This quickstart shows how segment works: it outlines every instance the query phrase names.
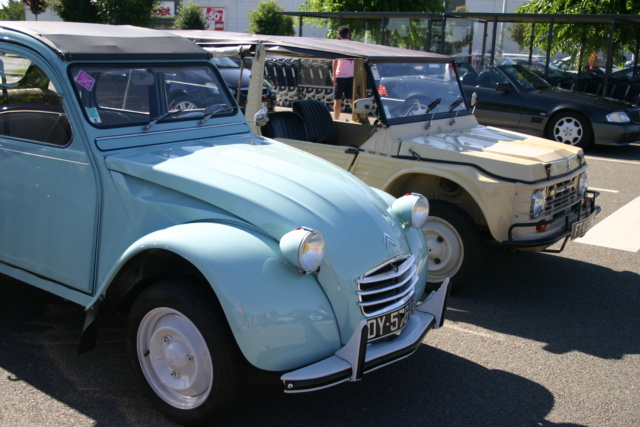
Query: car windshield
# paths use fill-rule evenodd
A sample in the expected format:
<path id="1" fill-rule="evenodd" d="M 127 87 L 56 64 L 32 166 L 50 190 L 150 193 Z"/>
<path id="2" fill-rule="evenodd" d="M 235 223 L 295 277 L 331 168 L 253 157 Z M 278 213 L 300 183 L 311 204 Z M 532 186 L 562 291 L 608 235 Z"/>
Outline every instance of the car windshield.
<path id="1" fill-rule="evenodd" d="M 552 87 L 553 86 L 526 66 L 520 65 L 504 65 L 499 67 L 510 79 L 520 85 L 525 90 L 529 91 L 540 90 Z"/>
<path id="2" fill-rule="evenodd" d="M 218 74 L 213 67 L 206 65 L 182 65 L 137 67 L 121 66 L 77 65 L 70 68 L 70 73 L 76 93 L 88 121 L 96 127 L 111 127 L 140 125 L 151 126 L 163 121 L 191 119 L 209 114 L 213 107 L 222 114 L 233 114 L 236 105 Z"/>
<path id="3" fill-rule="evenodd" d="M 431 118 L 435 115 L 456 115 L 461 111 L 468 110 L 459 86 L 453 64 L 447 63 L 406 63 L 376 62 L 371 65 L 371 70 L 386 119 L 390 123 L 399 123 L 425 120 Z"/>

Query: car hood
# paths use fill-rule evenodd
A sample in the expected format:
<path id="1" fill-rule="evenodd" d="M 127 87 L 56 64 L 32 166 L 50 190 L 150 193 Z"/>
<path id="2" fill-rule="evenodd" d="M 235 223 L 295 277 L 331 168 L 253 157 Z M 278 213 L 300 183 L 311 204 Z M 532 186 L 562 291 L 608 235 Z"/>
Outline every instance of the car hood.
<path id="1" fill-rule="evenodd" d="M 196 221 L 216 220 L 223 216 L 251 224 L 276 240 L 297 227 L 304 226 L 321 231 L 325 237 L 327 258 L 333 265 L 350 264 L 357 270 L 368 269 L 397 255 L 410 252 L 402 226 L 387 212 L 388 204 L 369 187 L 343 170 L 313 156 L 279 143 L 257 137 L 227 136 L 222 140 L 214 139 L 168 146 L 150 147 L 131 153 L 124 152 L 109 156 L 106 160 L 107 165 L 129 188 L 122 195 L 134 194 L 134 199 L 158 200 L 146 195 L 136 196 L 135 188 L 165 188 L 157 193 L 166 200 L 161 203 L 168 204 L 173 200 L 182 200 L 175 209 L 187 209 L 197 207 L 200 216 L 191 220 Z M 175 194 L 187 195 L 194 202 L 188 203 Z M 393 244 L 385 243 L 386 235 L 393 238 Z M 149 187 L 145 182 L 156 184 Z M 174 194 L 168 197 L 163 192 Z M 163 207 L 163 212 L 171 212 Z"/>
<path id="2" fill-rule="evenodd" d="M 541 96 L 569 103 L 573 103 L 584 104 L 585 109 L 593 109 L 593 107 L 599 107 L 603 109 L 608 110 L 607 113 L 615 111 L 620 111 L 631 107 L 629 104 L 615 99 L 603 97 L 591 94 L 575 92 L 559 88 L 548 88 L 537 91 L 538 96 Z"/>
<path id="3" fill-rule="evenodd" d="M 425 159 L 472 166 L 481 170 L 487 174 L 509 181 L 517 181 L 531 183 L 547 180 L 566 175 L 584 166 L 584 157 L 581 149 L 552 141 L 519 133 L 486 126 L 477 125 L 475 126 L 464 126 L 460 131 L 453 128 L 445 132 L 410 137 L 398 138 L 401 140 L 398 155 L 415 159 Z"/>

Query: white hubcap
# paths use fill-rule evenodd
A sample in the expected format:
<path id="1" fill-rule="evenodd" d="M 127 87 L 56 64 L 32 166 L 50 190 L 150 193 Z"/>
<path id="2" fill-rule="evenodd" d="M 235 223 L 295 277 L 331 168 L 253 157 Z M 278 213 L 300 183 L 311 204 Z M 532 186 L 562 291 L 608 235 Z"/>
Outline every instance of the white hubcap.
<path id="1" fill-rule="evenodd" d="M 168 308 L 158 308 L 147 313 L 140 323 L 137 336 L 137 351 L 142 370 L 148 382 L 156 394 L 169 404 L 177 408 L 186 409 L 196 408 L 204 402 L 209 394 L 213 383 L 213 367 L 209 351 L 205 341 L 197 328 L 188 318 L 178 311 Z"/>
<path id="2" fill-rule="evenodd" d="M 566 117 L 557 122 L 554 128 L 554 137 L 556 141 L 572 145 L 579 143 L 583 136 L 583 130 L 582 126 L 579 121 L 575 119 L 570 117 Z"/>
<path id="3" fill-rule="evenodd" d="M 430 217 L 423 229 L 427 241 L 428 251 L 428 260 L 429 264 L 428 271 L 428 282 L 437 283 L 441 282 L 447 277 L 453 277 L 458 271 L 463 263 L 464 255 L 464 248 L 462 240 L 456 229 L 448 222 L 440 218 L 434 217 Z"/>

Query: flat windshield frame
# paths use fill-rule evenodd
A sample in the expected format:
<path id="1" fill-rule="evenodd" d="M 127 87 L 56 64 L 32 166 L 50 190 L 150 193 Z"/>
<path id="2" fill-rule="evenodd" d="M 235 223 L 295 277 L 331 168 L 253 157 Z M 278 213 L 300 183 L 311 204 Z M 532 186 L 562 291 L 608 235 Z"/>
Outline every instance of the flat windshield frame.
<path id="1" fill-rule="evenodd" d="M 69 67 L 69 73 L 76 95 L 87 121 L 93 126 L 99 128 L 108 128 L 132 126 L 152 126 L 158 123 L 198 119 L 206 115 L 210 106 L 217 105 L 221 115 L 234 115 L 237 111 L 237 106 L 226 85 L 217 70 L 209 63 L 200 63 L 194 64 L 76 64 Z"/>
<path id="2" fill-rule="evenodd" d="M 407 62 L 376 61 L 369 63 L 370 78 L 376 90 L 377 101 L 381 108 L 379 114 L 384 122 L 389 125 L 425 121 L 462 115 L 471 114 L 461 88 L 452 62 L 423 62 L 419 61 Z"/>

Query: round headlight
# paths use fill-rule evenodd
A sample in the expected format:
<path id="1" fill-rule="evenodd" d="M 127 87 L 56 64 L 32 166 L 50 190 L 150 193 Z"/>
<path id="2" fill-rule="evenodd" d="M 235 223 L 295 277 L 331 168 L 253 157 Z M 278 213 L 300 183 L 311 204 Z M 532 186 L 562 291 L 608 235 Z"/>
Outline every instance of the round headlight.
<path id="1" fill-rule="evenodd" d="M 583 197 L 586 192 L 588 185 L 588 172 L 584 171 L 579 177 L 578 186 L 578 192 L 581 198 L 582 197 Z"/>
<path id="2" fill-rule="evenodd" d="M 287 260 L 297 267 L 306 272 L 312 272 L 317 270 L 324 259 L 325 251 L 324 236 L 318 231 L 304 227 L 300 227 L 284 235 L 280 241 L 280 249 Z"/>
<path id="3" fill-rule="evenodd" d="M 546 193 L 544 188 L 540 188 L 532 195 L 531 204 L 531 216 L 534 218 L 538 217 L 542 213 L 545 203 L 546 197 Z"/>
<path id="4" fill-rule="evenodd" d="M 420 228 L 424 225 L 428 218 L 429 212 L 429 202 L 423 195 L 416 193 L 411 193 L 396 199 L 392 205 L 391 210 L 400 220 L 404 224 L 409 224 L 414 228 Z"/>

